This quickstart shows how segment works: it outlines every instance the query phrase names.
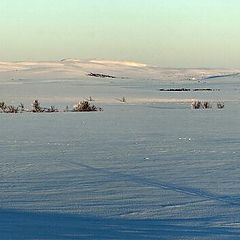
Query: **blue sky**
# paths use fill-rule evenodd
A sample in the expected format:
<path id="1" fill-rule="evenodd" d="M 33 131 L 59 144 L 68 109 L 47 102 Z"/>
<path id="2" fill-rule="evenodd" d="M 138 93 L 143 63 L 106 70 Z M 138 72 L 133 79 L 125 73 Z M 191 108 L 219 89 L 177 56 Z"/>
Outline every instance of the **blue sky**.
<path id="1" fill-rule="evenodd" d="M 159 65 L 165 67 L 240 67 L 240 33 L 239 29 L 240 17 L 240 1 L 236 0 L 0 0 L 0 61 L 40 60 L 56 60 L 67 57 L 85 59 L 91 58 L 136 61 Z"/>

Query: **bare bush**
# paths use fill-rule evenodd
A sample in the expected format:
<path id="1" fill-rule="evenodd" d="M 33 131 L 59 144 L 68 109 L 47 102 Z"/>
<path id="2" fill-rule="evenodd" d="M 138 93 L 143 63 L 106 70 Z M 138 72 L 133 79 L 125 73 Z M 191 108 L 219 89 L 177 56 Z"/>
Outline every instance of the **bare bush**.
<path id="1" fill-rule="evenodd" d="M 33 107 L 32 112 L 43 112 L 43 110 L 40 105 L 40 102 L 38 100 L 34 100 L 32 105 Z"/>
<path id="2" fill-rule="evenodd" d="M 224 104 L 223 102 L 217 102 L 217 108 L 219 109 L 223 109 L 225 105 Z"/>
<path id="3" fill-rule="evenodd" d="M 97 111 L 98 109 L 95 105 L 91 105 L 88 101 L 82 101 L 80 102 L 75 105 L 74 104 L 73 111 L 74 112 L 84 112 Z"/>

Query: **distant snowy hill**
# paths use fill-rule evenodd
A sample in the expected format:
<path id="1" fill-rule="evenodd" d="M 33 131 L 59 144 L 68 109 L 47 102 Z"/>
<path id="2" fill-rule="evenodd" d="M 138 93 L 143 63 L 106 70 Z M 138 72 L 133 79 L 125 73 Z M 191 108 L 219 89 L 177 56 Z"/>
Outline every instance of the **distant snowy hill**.
<path id="1" fill-rule="evenodd" d="M 84 77 L 105 77 L 109 76 L 119 78 L 147 79 L 172 80 L 199 80 L 209 78 L 235 74 L 240 74 L 240 69 L 208 69 L 204 68 L 192 69 L 184 69 L 162 68 L 158 66 L 153 66 L 141 63 L 125 61 L 94 60 L 92 60 L 63 59 L 59 61 L 45 62 L 0 62 L 0 80 L 9 81 L 7 80 L 30 79 L 76 79 Z"/>

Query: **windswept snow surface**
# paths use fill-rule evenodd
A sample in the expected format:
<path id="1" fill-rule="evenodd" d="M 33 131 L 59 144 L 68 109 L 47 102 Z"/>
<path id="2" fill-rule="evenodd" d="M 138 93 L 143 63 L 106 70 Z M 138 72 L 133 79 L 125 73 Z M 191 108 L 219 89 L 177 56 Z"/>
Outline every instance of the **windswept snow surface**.
<path id="1" fill-rule="evenodd" d="M 36 98 L 44 105 L 55 105 L 62 108 L 75 102 L 92 96 L 96 105 L 104 108 L 104 112 L 36 114 L 31 113 L 17 114 L 0 114 L 0 188 L 0 239 L 190 239 L 240 239 L 240 172 L 239 168 L 240 150 L 239 124 L 240 120 L 239 77 L 236 70 L 170 69 L 162 69 L 142 64 L 94 60 L 86 61 L 67 59 L 58 62 L 46 63 L 0 63 L 0 99 L 12 104 L 22 102 L 30 108 L 31 101 Z M 213 102 L 225 101 L 225 109 L 191 110 L 190 105 L 191 99 L 209 100 Z M 221 90 L 212 92 L 159 92 L 160 88 L 182 88 L 212 88 Z M 115 75 L 116 79 L 86 77 L 87 71 Z M 124 95 L 126 103 L 119 102 Z M 159 71 L 151 75 L 151 71 Z"/>

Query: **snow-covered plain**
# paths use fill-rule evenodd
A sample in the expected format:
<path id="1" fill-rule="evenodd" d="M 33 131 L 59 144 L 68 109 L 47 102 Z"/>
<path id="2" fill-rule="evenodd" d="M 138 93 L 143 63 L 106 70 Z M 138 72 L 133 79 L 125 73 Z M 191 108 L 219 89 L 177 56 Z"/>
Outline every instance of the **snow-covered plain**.
<path id="1" fill-rule="evenodd" d="M 0 99 L 12 104 L 22 102 L 30 108 L 31 101 L 38 98 L 43 105 L 55 105 L 61 108 L 92 96 L 96 105 L 104 108 L 103 112 L 86 113 L 20 114 L 0 114 L 0 189 L 0 239 L 221 239 L 240 239 L 240 172 L 239 167 L 240 123 L 240 92 L 238 70 L 230 69 L 163 69 L 138 63 L 91 60 L 83 61 L 67 59 L 57 62 L 25 63 L 0 63 Z M 196 99 L 225 102 L 225 109 L 192 110 L 190 106 L 192 99 Z M 182 88 L 213 88 L 221 91 L 199 92 L 159 92 L 160 88 Z M 86 76 L 91 72 L 116 76 L 118 78 L 98 78 Z M 126 103 L 119 102 L 124 95 Z"/>

